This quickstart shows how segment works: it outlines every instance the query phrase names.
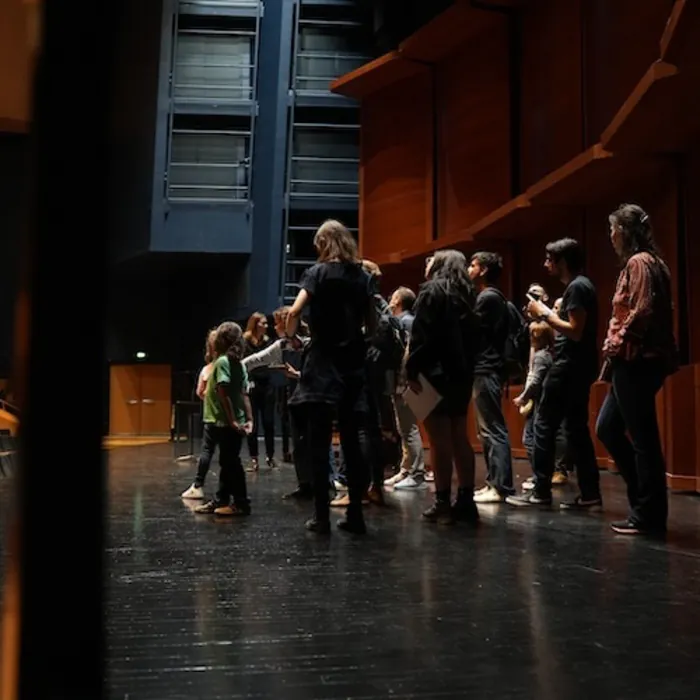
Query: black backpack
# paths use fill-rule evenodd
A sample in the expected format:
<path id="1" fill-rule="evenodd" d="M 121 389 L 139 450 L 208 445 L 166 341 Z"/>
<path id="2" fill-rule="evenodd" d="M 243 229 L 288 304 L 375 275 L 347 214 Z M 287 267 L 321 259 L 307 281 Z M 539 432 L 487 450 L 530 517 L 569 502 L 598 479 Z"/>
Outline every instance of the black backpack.
<path id="1" fill-rule="evenodd" d="M 371 341 L 370 357 L 376 369 L 383 372 L 388 371 L 398 372 L 401 368 L 408 342 L 407 334 L 398 318 L 393 315 L 385 301 L 380 296 L 375 296 L 376 329 Z"/>
<path id="2" fill-rule="evenodd" d="M 529 364 L 530 347 L 529 326 L 520 312 L 512 302 L 506 300 L 508 315 L 508 331 L 504 353 L 505 361 L 504 375 L 506 380 L 512 383 L 523 383 L 527 375 Z"/>

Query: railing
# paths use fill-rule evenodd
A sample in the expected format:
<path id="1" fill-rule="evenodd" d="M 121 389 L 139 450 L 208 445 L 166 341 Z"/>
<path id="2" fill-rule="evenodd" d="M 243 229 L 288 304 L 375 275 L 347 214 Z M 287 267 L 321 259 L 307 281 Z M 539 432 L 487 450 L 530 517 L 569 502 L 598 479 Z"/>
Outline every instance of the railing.
<path id="1" fill-rule="evenodd" d="M 297 93 L 303 95 L 323 95 L 330 94 L 330 84 L 337 78 L 358 68 L 369 61 L 370 57 L 354 54 L 332 53 L 317 51 L 299 51 L 297 55 L 296 77 L 294 86 Z"/>
<path id="2" fill-rule="evenodd" d="M 179 32 L 175 60 L 173 94 L 174 100 L 187 100 L 197 102 L 215 102 L 221 104 L 244 101 L 252 101 L 254 97 L 255 71 L 254 56 L 255 32 L 227 30 L 214 31 L 210 30 L 184 29 Z"/>
<path id="3" fill-rule="evenodd" d="M 19 408 L 15 405 L 0 398 L 0 409 L 7 413 L 19 418 L 20 414 Z"/>
<path id="4" fill-rule="evenodd" d="M 174 129 L 172 133 L 171 161 L 169 166 L 167 191 L 169 201 L 225 202 L 244 201 L 248 199 L 250 165 L 247 154 L 250 132 L 241 131 Z"/>
<path id="5" fill-rule="evenodd" d="M 180 0 L 180 6 L 192 6 L 206 8 L 230 9 L 239 8 L 254 8 L 259 6 L 261 0 Z"/>

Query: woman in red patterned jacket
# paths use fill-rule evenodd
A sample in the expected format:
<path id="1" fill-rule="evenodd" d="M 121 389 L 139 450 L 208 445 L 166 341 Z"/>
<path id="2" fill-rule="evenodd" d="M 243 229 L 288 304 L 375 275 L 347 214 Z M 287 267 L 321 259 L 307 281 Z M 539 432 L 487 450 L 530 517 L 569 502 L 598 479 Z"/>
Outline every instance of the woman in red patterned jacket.
<path id="1" fill-rule="evenodd" d="M 612 384 L 597 419 L 596 432 L 615 462 L 627 485 L 630 514 L 626 520 L 612 524 L 613 530 L 622 535 L 665 533 L 668 510 L 664 460 L 656 415 L 655 398 L 666 377 L 677 369 L 677 352 L 673 330 L 673 308 L 670 271 L 660 255 L 654 240 L 651 223 L 648 214 L 638 205 L 624 204 L 609 216 L 610 234 L 613 247 L 624 266 L 619 276 L 612 304 L 612 313 L 603 347 L 605 361 L 602 377 Z"/>

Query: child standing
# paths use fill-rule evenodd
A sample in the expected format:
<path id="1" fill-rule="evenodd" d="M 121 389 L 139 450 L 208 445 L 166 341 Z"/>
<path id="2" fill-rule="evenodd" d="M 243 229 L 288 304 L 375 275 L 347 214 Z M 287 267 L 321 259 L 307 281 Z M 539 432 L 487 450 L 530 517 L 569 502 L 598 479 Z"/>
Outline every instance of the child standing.
<path id="1" fill-rule="evenodd" d="M 526 383 L 522 393 L 513 400 L 522 414 L 527 416 L 522 438 L 528 457 L 531 463 L 534 446 L 534 420 L 544 380 L 553 363 L 552 350 L 554 343 L 554 334 L 552 328 L 545 322 L 532 322 L 530 327 L 531 361 Z"/>
<path id="2" fill-rule="evenodd" d="M 219 485 L 215 499 L 197 508 L 195 512 L 223 516 L 248 516 L 251 511 L 247 491 L 246 479 L 240 455 L 243 439 L 252 432 L 252 411 L 248 393 L 248 374 L 241 362 L 243 354 L 242 330 L 236 323 L 225 322 L 216 331 L 215 348 L 218 356 L 214 363 L 207 385 L 204 403 L 204 422 L 209 423 L 214 445 L 219 445 L 220 457 Z"/>
<path id="3" fill-rule="evenodd" d="M 204 500 L 203 486 L 215 451 L 215 446 L 211 429 L 213 423 L 208 422 L 204 417 L 202 445 L 194 483 L 180 495 L 183 499 L 194 500 Z M 198 398 L 204 402 L 208 383 L 216 358 L 215 342 L 217 329 L 212 329 L 207 336 L 205 347 L 205 365 L 200 372 L 198 379 L 196 391 Z"/>

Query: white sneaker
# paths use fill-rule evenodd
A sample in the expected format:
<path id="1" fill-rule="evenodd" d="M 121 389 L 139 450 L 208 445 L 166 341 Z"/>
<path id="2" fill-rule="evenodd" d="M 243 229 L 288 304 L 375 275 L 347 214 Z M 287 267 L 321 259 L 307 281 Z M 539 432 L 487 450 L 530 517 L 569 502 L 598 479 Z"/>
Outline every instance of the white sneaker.
<path id="1" fill-rule="evenodd" d="M 391 477 L 387 479 L 383 482 L 385 487 L 396 487 L 400 483 L 408 478 L 409 476 L 408 472 L 404 471 L 399 471 L 398 473 Z"/>
<path id="2" fill-rule="evenodd" d="M 191 500 L 204 500 L 204 492 L 202 487 L 196 487 L 193 483 L 188 489 L 181 494 L 181 498 Z"/>
<path id="3" fill-rule="evenodd" d="M 434 482 L 435 480 L 434 472 L 432 471 L 426 471 L 425 474 L 424 478 L 426 482 Z"/>
<path id="4" fill-rule="evenodd" d="M 487 504 L 502 503 L 505 501 L 505 497 L 500 494 L 495 488 L 489 486 L 485 491 L 480 491 L 474 495 L 474 503 Z"/>
<path id="5" fill-rule="evenodd" d="M 395 484 L 395 490 L 411 490 L 415 491 L 427 489 L 428 487 L 424 479 L 417 479 L 410 475 L 405 478 L 399 482 Z"/>
<path id="6" fill-rule="evenodd" d="M 491 488 L 488 484 L 487 484 L 478 489 L 475 489 L 474 494 L 475 496 L 481 494 L 488 492 Z"/>
<path id="7" fill-rule="evenodd" d="M 337 480 L 336 479 L 333 483 L 333 484 L 337 492 L 344 492 L 348 491 L 348 486 L 343 483 Z"/>

